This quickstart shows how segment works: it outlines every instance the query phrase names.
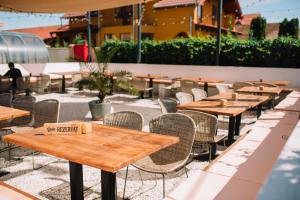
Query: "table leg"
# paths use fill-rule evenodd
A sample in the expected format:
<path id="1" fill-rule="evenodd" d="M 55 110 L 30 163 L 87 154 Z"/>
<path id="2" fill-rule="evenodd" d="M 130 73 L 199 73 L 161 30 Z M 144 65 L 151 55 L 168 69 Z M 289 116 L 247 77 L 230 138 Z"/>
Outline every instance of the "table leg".
<path id="1" fill-rule="evenodd" d="M 101 190 L 102 200 L 115 200 L 116 198 L 116 173 L 106 172 L 108 171 L 101 170 Z"/>
<path id="2" fill-rule="evenodd" d="M 152 98 L 153 94 L 153 79 L 151 77 L 149 80 L 149 87 L 152 88 L 152 90 L 149 90 L 149 98 Z"/>
<path id="3" fill-rule="evenodd" d="M 256 109 L 257 119 L 261 116 L 262 108 L 262 103 L 258 105 Z"/>
<path id="4" fill-rule="evenodd" d="M 207 94 L 208 96 L 208 83 L 206 81 L 204 84 L 204 90 Z"/>
<path id="5" fill-rule="evenodd" d="M 65 75 L 63 75 L 62 78 L 62 93 L 65 93 Z"/>
<path id="6" fill-rule="evenodd" d="M 241 114 L 240 114 L 236 116 L 235 127 L 235 135 L 238 136 L 239 136 L 240 132 L 241 117 Z"/>
<path id="7" fill-rule="evenodd" d="M 228 135 L 228 139 L 227 141 L 228 145 L 231 145 L 234 141 L 234 137 L 235 125 L 236 117 L 234 116 L 230 116 L 229 121 Z"/>
<path id="8" fill-rule="evenodd" d="M 70 178 L 71 196 L 71 200 L 82 200 L 84 199 L 83 190 L 83 173 L 82 166 L 83 165 L 69 161 Z"/>

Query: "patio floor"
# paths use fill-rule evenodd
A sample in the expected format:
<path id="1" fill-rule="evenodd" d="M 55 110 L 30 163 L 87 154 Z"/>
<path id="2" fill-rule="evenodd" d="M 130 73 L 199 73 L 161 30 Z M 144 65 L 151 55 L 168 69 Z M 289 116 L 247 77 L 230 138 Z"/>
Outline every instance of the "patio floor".
<path id="1" fill-rule="evenodd" d="M 37 170 L 32 170 L 32 165 L 30 151 L 22 148 L 16 148 L 13 152 L 14 161 L 9 163 L 2 158 L 7 156 L 7 152 L 2 153 L 0 160 L 0 166 L 2 170 L 9 171 L 10 174 L 0 177 L 0 180 L 42 199 L 70 199 L 69 184 L 69 166 L 67 160 L 59 159 L 43 154 L 38 154 L 35 158 L 35 163 L 36 167 L 41 167 Z M 91 120 L 91 116 L 89 110 L 87 102 L 96 98 L 92 95 L 70 94 L 64 94 L 50 93 L 52 94 L 36 95 L 37 101 L 45 99 L 57 99 L 61 102 L 60 113 L 60 121 L 76 120 Z M 126 197 L 133 199 L 162 199 L 162 180 L 160 176 L 142 172 L 141 173 L 143 180 L 142 183 L 137 169 L 130 166 L 126 191 Z M 112 104 L 112 111 L 130 110 L 140 112 L 144 117 L 145 121 L 143 130 L 148 131 L 148 124 L 150 119 L 161 114 L 159 106 L 155 99 L 138 99 L 134 96 L 124 95 L 114 95 L 107 98 Z M 90 167 L 84 166 L 84 187 L 85 199 L 99 199 L 101 194 L 100 175 L 100 170 Z M 176 175 L 168 175 L 166 183 L 166 194 L 175 189 L 182 181 L 186 180 L 186 176 L 183 170 Z M 191 176 L 208 165 L 207 157 L 203 156 L 187 165 L 188 171 L 188 175 Z M 122 198 L 125 173 L 125 168 L 117 173 L 117 179 L 118 197 Z M 249 130 L 249 126 L 244 126 L 241 130 L 241 135 Z M 223 128 L 227 127 L 227 123 L 220 122 L 219 128 Z M 218 153 L 222 153 L 223 147 L 218 146 Z"/>

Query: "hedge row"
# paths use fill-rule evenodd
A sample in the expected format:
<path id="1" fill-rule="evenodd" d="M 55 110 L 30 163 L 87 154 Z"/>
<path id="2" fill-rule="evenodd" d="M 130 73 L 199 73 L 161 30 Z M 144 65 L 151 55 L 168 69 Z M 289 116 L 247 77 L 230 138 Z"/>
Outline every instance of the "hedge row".
<path id="1" fill-rule="evenodd" d="M 221 49 L 220 64 L 226 66 L 246 66 L 269 67 L 287 67 L 300 68 L 300 40 L 289 38 L 279 38 L 272 41 L 268 40 L 257 41 L 253 40 L 240 40 L 230 37 L 222 37 Z M 188 39 L 179 39 L 164 41 L 142 41 L 142 63 L 157 64 L 169 64 L 192 65 L 215 65 L 215 39 L 208 39 L 190 38 Z M 107 51 L 112 47 L 118 48 L 117 53 L 112 58 L 111 62 L 120 63 L 136 63 L 137 47 L 136 43 L 113 40 L 105 43 L 101 51 Z"/>

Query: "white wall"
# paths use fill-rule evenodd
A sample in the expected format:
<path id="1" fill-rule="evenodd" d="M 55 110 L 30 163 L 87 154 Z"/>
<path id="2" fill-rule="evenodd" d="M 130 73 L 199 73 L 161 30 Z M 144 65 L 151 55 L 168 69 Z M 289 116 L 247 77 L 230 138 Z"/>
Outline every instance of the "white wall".
<path id="1" fill-rule="evenodd" d="M 67 48 L 48 48 L 49 56 L 49 61 L 53 63 L 60 62 L 67 62 L 70 57 L 72 53 L 72 48 L 65 47 Z"/>
<path id="2" fill-rule="evenodd" d="M 238 81 L 249 80 L 258 80 L 261 78 L 265 80 L 271 80 L 284 81 L 286 80 L 290 82 L 289 87 L 300 87 L 300 69 L 286 68 L 273 68 L 241 67 L 219 66 L 203 66 L 181 65 L 168 65 L 146 64 L 129 64 L 110 64 L 108 68 L 112 71 L 124 70 L 132 72 L 135 74 L 150 74 L 165 75 L 172 78 L 183 76 L 196 77 L 206 77 L 210 79 L 220 79 L 226 82 L 230 83 Z"/>
<path id="3" fill-rule="evenodd" d="M 226 82 L 230 83 L 238 81 L 249 80 L 258 80 L 261 78 L 266 80 L 289 81 L 289 87 L 295 87 L 300 88 L 300 69 L 286 68 L 267 68 L 245 67 L 210 66 L 170 65 L 144 64 L 118 64 L 112 63 L 108 66 L 110 71 L 117 71 L 124 70 L 129 71 L 135 74 L 154 74 L 167 76 L 171 78 L 183 76 L 196 77 L 205 77 L 211 79 L 220 79 Z M 34 64 L 21 64 L 15 66 L 21 69 L 24 75 L 29 72 L 33 74 L 48 73 L 53 72 L 76 71 L 80 70 L 80 63 L 64 62 L 66 63 L 56 63 Z M 0 64 L 0 74 L 4 74 L 7 69 L 7 65 L 3 64 Z"/>

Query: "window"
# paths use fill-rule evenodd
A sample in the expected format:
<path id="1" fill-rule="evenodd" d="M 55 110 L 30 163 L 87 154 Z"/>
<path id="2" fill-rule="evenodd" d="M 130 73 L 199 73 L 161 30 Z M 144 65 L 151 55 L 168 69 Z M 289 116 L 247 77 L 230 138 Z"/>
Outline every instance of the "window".
<path id="1" fill-rule="evenodd" d="M 109 33 L 105 33 L 107 34 L 104 34 L 104 41 L 110 40 L 113 39 L 113 34 Z"/>
<path id="2" fill-rule="evenodd" d="M 203 15 L 202 10 L 203 12 L 203 8 L 199 3 L 197 6 L 197 16 L 200 21 L 202 21 Z"/>
<path id="3" fill-rule="evenodd" d="M 127 6 L 123 7 L 120 7 L 115 9 L 115 12 L 116 18 L 123 18 L 121 19 L 126 18 L 130 18 L 130 17 L 132 14 L 132 6 Z"/>
<path id="4" fill-rule="evenodd" d="M 120 40 L 125 41 L 130 41 L 131 39 L 131 34 L 129 33 L 121 33 L 120 36 Z"/>

